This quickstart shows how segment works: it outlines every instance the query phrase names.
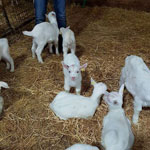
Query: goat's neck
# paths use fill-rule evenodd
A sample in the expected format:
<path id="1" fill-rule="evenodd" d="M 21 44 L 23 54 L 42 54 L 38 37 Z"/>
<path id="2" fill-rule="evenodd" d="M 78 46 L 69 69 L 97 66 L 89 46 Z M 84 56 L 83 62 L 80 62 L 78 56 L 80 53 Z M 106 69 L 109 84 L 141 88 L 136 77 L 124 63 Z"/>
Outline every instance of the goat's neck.
<path id="1" fill-rule="evenodd" d="M 120 113 L 124 112 L 123 108 L 121 107 L 115 108 L 117 107 L 109 107 L 109 112 Z"/>
<path id="2" fill-rule="evenodd" d="M 100 99 L 100 98 L 102 94 L 93 93 L 91 96 L 92 101 L 94 101 L 98 103 L 99 103 Z"/>
<path id="3" fill-rule="evenodd" d="M 56 19 L 52 19 L 48 21 L 52 24 L 55 24 L 58 28 L 58 25 Z"/>
<path id="4" fill-rule="evenodd" d="M 58 26 L 57 22 L 53 22 L 52 24 L 55 24 L 58 28 Z"/>

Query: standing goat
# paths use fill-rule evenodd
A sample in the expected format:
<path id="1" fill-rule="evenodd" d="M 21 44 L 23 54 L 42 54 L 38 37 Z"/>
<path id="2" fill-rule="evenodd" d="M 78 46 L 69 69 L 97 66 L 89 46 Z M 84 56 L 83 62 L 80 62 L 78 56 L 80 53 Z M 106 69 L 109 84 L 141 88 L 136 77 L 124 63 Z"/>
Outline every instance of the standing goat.
<path id="1" fill-rule="evenodd" d="M 53 43 L 54 43 L 56 50 L 56 54 L 59 55 L 58 46 L 58 41 L 59 31 L 57 23 L 55 11 L 54 13 L 53 11 L 51 12 L 47 15 L 46 15 L 50 23 L 46 22 L 41 23 L 36 25 L 31 32 L 27 31 L 23 31 L 23 34 L 29 36 L 33 37 L 32 50 L 31 48 L 32 52 L 32 57 L 35 58 L 35 53 L 36 53 L 38 60 L 41 63 L 43 63 L 43 61 L 41 57 L 41 54 L 43 50 L 45 45 L 48 43 L 49 45 L 49 52 L 51 53 L 53 52 L 52 47 Z"/>
<path id="2" fill-rule="evenodd" d="M 108 105 L 109 106 L 109 110 L 108 114 L 104 117 L 103 124 L 102 135 L 101 140 L 102 138 L 102 144 L 105 148 L 107 150 L 131 150 L 131 148 L 134 142 L 134 136 L 132 132 L 130 122 L 126 116 L 122 107 L 123 101 L 123 96 L 124 84 L 123 84 L 120 89 L 119 92 L 112 92 L 110 93 L 106 92 L 103 98 Z"/>
<path id="3" fill-rule="evenodd" d="M 132 118 L 134 124 L 138 123 L 139 114 L 142 109 L 143 105 L 145 107 L 150 106 L 150 71 L 149 69 L 144 62 L 143 59 L 137 56 L 131 55 L 132 56 L 128 56 L 125 60 L 125 66 L 123 67 L 120 79 L 120 85 L 125 84 L 125 85 L 127 89 L 132 95 L 134 98 L 134 109 L 133 120 Z"/>
<path id="4" fill-rule="evenodd" d="M 69 48 L 71 51 L 71 53 L 75 54 L 76 47 L 76 43 L 74 33 L 70 28 L 70 27 L 65 28 L 63 27 L 61 28 L 60 29 L 60 33 L 62 34 L 63 40 L 63 52 L 64 58 L 66 54 L 67 56 L 68 50 Z"/>
<path id="5" fill-rule="evenodd" d="M 1 38 L 0 41 L 0 61 L 1 59 L 5 61 L 7 66 L 6 69 L 10 69 L 10 72 L 14 72 L 14 62 L 11 56 L 10 57 L 9 49 L 8 40 L 5 38 Z"/>
<path id="6" fill-rule="evenodd" d="M 76 89 L 76 93 L 79 95 L 81 91 L 81 80 L 82 82 L 81 70 L 82 68 L 86 68 L 87 67 L 87 63 L 81 66 L 80 67 L 80 62 L 76 55 L 72 54 L 68 54 L 64 57 L 64 61 L 62 62 L 64 75 L 64 88 L 66 92 L 69 92 L 71 87 L 75 87 Z"/>
<path id="7" fill-rule="evenodd" d="M 66 92 L 60 92 L 54 99 L 52 103 L 50 103 L 50 107 L 57 116 L 61 119 L 66 120 L 70 118 L 85 118 L 92 117 L 94 114 L 100 102 L 100 98 L 102 94 L 104 94 L 107 89 L 107 87 L 104 83 L 100 82 L 101 83 L 97 83 L 92 79 L 91 78 L 91 83 L 94 87 L 93 93 L 90 97 L 86 97 L 78 95 L 71 94 Z"/>

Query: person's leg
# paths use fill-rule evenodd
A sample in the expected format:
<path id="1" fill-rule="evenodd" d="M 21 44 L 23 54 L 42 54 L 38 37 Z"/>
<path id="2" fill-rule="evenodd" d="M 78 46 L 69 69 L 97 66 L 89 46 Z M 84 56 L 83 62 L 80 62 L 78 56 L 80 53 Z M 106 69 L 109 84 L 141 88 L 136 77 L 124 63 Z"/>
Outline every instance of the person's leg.
<path id="1" fill-rule="evenodd" d="M 66 27 L 66 0 L 53 0 L 54 2 L 54 8 L 56 13 L 58 25 L 59 28 L 64 27 Z"/>
<path id="2" fill-rule="evenodd" d="M 59 28 L 64 27 L 66 27 L 66 0 L 53 0 L 54 4 L 54 11 L 55 9 L 57 19 L 58 25 Z M 60 54 L 62 51 L 62 40 L 63 40 L 61 35 L 59 35 L 59 42 L 58 46 L 59 48 L 58 47 Z"/>
<path id="3" fill-rule="evenodd" d="M 37 25 L 38 24 L 45 21 L 45 15 L 47 11 L 47 1 L 49 0 L 34 0 L 35 15 L 35 20 Z"/>

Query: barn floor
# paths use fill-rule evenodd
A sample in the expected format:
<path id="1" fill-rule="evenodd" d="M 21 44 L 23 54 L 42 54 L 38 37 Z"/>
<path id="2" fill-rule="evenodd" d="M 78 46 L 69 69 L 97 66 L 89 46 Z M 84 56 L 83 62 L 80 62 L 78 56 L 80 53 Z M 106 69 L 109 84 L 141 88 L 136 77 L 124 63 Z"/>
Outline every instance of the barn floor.
<path id="1" fill-rule="evenodd" d="M 4 112 L 0 121 L 0 150 L 63 150 L 76 142 L 90 144 L 100 146 L 102 123 L 104 116 L 108 113 L 108 108 L 103 100 L 97 110 L 93 118 L 87 120 L 83 119 L 70 119 L 66 121 L 59 120 L 49 108 L 49 104 L 58 93 L 63 90 L 63 75 L 61 61 L 63 57 L 48 53 L 47 47 L 42 54 L 44 60 L 44 64 L 39 64 L 36 59 L 32 59 L 30 50 L 31 46 L 31 38 L 29 37 L 21 36 L 20 40 L 10 46 L 11 53 L 15 63 L 15 72 L 11 73 L 5 69 L 5 64 L 0 62 L 0 80 L 9 83 L 10 89 L 3 89 L 1 93 L 5 101 Z M 150 13 L 106 7 L 90 7 L 82 8 L 76 5 L 72 5 L 67 8 L 67 16 L 68 24 L 75 33 L 77 44 L 77 54 L 82 64 L 89 62 L 85 72 L 82 72 L 83 78 L 83 83 L 82 94 L 86 96 L 91 96 L 93 87 L 90 84 L 90 77 L 93 77 L 97 81 L 101 81 L 107 84 L 109 91 L 115 90 L 117 91 L 119 87 L 119 81 L 121 69 L 124 65 L 124 61 L 127 56 L 131 54 L 141 56 L 149 67 L 150 63 Z M 140 112 L 139 125 L 131 125 L 135 136 L 135 141 L 133 150 L 150 150 L 150 109 L 148 108 Z M 133 113 L 133 99 L 125 89 L 124 94 L 124 108 L 127 116 L 131 120 Z M 33 24 L 31 24 L 30 29 L 32 28 Z"/>

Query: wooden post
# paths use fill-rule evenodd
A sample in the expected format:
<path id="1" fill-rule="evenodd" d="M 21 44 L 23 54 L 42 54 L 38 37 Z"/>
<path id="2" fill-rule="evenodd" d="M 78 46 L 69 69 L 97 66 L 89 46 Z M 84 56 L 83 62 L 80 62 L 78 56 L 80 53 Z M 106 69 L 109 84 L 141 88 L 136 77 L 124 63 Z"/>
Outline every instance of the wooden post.
<path id="1" fill-rule="evenodd" d="M 5 16 L 6 22 L 7 24 L 11 31 L 12 30 L 13 32 L 13 29 L 9 20 L 6 10 L 4 6 L 3 0 L 1 0 L 2 7 L 4 18 Z"/>

